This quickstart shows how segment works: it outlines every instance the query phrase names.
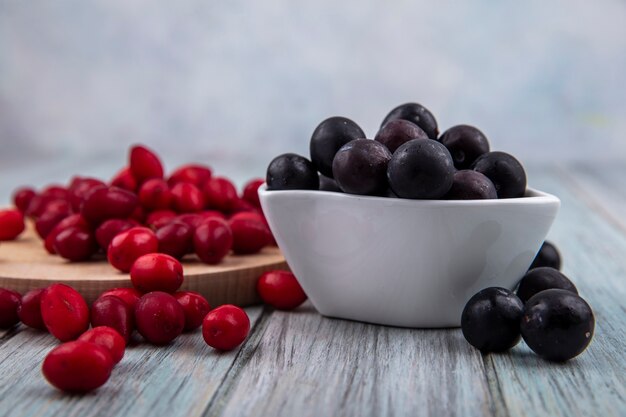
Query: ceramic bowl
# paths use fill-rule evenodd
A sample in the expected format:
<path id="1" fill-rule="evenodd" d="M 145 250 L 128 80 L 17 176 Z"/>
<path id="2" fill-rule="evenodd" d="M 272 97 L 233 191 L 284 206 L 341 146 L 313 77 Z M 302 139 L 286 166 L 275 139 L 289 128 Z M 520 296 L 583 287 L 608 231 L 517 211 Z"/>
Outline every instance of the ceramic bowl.
<path id="1" fill-rule="evenodd" d="M 323 315 L 333 317 L 394 326 L 422 328 L 459 327 L 462 311 L 468 299 L 482 288 L 496 286 L 513 289 L 527 270 L 550 229 L 560 205 L 559 198 L 530 188 L 524 198 L 486 200 L 413 200 L 352 195 L 332 192 L 301 190 L 267 191 L 265 185 L 259 189 L 261 204 L 275 238 L 290 267 L 314 306 Z"/>

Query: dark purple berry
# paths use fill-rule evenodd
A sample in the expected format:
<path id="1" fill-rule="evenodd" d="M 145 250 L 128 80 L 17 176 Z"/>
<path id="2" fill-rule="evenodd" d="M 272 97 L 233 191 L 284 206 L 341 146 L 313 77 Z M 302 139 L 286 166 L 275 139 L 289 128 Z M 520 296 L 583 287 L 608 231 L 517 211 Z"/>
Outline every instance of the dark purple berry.
<path id="1" fill-rule="evenodd" d="M 524 302 L 526 302 L 534 295 L 544 290 L 551 289 L 561 289 L 570 291 L 576 294 L 578 294 L 577 288 L 575 286 L 566 276 L 556 269 L 549 267 L 540 267 L 529 270 L 520 282 L 517 292 L 518 297 Z"/>
<path id="2" fill-rule="evenodd" d="M 495 199 L 497 199 L 497 193 L 495 187 L 489 178 L 476 171 L 468 170 L 462 170 L 454 173 L 454 178 L 452 186 L 449 191 L 445 196 L 446 199 L 455 200 Z"/>
<path id="3" fill-rule="evenodd" d="M 334 157 L 338 150 L 344 145 L 353 140 L 367 137 L 360 127 L 353 121 L 344 117 L 331 117 L 320 123 L 315 130 L 312 135 L 310 143 L 310 150 L 311 160 L 316 168 L 324 175 L 333 179 L 332 165 Z"/>
<path id="4" fill-rule="evenodd" d="M 481 173 L 488 177 L 494 184 L 498 194 L 498 198 L 515 198 L 524 196 L 526 188 L 526 175 L 524 169 L 519 161 L 511 155 L 503 152 L 488 152 L 477 159 L 472 166 L 472 169 Z"/>
<path id="5" fill-rule="evenodd" d="M 423 130 L 427 134 L 429 138 L 434 139 L 438 138 L 438 129 L 436 119 L 430 111 L 418 103 L 405 103 L 395 108 L 386 116 L 381 125 L 381 127 L 387 124 L 389 121 L 399 119 L 407 120 L 415 124 Z"/>
<path id="6" fill-rule="evenodd" d="M 485 135 L 475 127 L 467 125 L 458 125 L 448 129 L 440 136 L 439 140 L 450 152 L 454 161 L 455 167 L 460 170 L 469 168 L 478 157 L 488 152 L 490 148 L 489 143 Z"/>
<path id="7" fill-rule="evenodd" d="M 287 153 L 278 156 L 271 161 L 268 167 L 266 179 L 268 190 L 308 189 L 315 190 L 319 189 L 319 177 L 317 172 L 311 161 L 299 155 L 291 153 Z"/>
<path id="8" fill-rule="evenodd" d="M 383 126 L 375 136 L 375 140 L 381 143 L 387 147 L 392 154 L 403 144 L 414 139 L 427 139 L 428 137 L 426 133 L 421 128 L 409 121 L 400 119 L 390 121 Z"/>
<path id="9" fill-rule="evenodd" d="M 561 269 L 561 257 L 559 252 L 555 245 L 550 242 L 546 241 L 542 244 L 540 249 L 532 263 L 529 269 L 540 267 L 551 267 L 557 269 Z"/>
<path id="10" fill-rule="evenodd" d="M 367 139 L 358 139 L 350 142 L 339 149 L 333 161 L 333 171 L 335 180 L 339 186 L 344 192 L 353 194 L 370 195 L 379 194 L 387 188 L 387 166 L 392 155 L 387 147 L 376 141 Z"/>

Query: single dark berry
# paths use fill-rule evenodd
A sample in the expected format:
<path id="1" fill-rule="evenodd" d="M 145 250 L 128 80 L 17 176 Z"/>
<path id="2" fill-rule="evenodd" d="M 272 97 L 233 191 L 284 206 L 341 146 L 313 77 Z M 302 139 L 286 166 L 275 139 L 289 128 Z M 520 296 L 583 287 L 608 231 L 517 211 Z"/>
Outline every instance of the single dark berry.
<path id="1" fill-rule="evenodd" d="M 389 183 L 393 192 L 402 198 L 421 199 L 438 199 L 445 195 L 452 186 L 455 169 L 449 151 L 441 144 L 434 140 L 417 139 L 408 142 L 397 149 L 389 162 L 387 174 Z"/>
<path id="2" fill-rule="evenodd" d="M 526 175 L 523 167 L 519 161 L 511 155 L 503 152 L 488 152 L 477 159 L 472 166 L 472 169 L 481 173 L 488 177 L 494 184 L 498 194 L 498 198 L 515 198 L 524 196 L 526 188 Z"/>
<path id="3" fill-rule="evenodd" d="M 497 199 L 497 193 L 495 187 L 489 178 L 476 171 L 468 170 L 461 170 L 454 173 L 454 177 L 452 186 L 449 191 L 445 196 L 446 199 L 455 200 L 495 199 Z"/>
<path id="4" fill-rule="evenodd" d="M 291 153 L 287 153 L 278 156 L 271 161 L 268 167 L 266 179 L 268 190 L 308 189 L 315 190 L 319 189 L 319 177 L 317 172 L 311 161 L 299 155 Z"/>
<path id="5" fill-rule="evenodd" d="M 326 176 L 322 174 L 320 174 L 319 179 L 320 183 L 319 188 L 320 191 L 324 191 L 343 192 L 337 184 L 335 180 Z"/>
<path id="6" fill-rule="evenodd" d="M 561 257 L 559 252 L 555 245 L 549 241 L 545 241 L 542 245 L 540 249 L 532 263 L 529 269 L 540 267 L 551 267 L 557 269 L 561 269 Z"/>
<path id="7" fill-rule="evenodd" d="M 480 291 L 469 300 L 462 313 L 461 324 L 463 335 L 471 345 L 484 352 L 499 352 L 507 350 L 516 345 L 520 339 L 519 323 L 524 313 L 524 305 L 514 293 L 506 289 L 497 287 L 491 287 Z"/>
<path id="8" fill-rule="evenodd" d="M 386 116 L 381 125 L 381 127 L 386 125 L 389 121 L 399 119 L 407 120 L 413 123 L 422 129 L 427 134 L 429 139 L 436 139 L 438 136 L 438 128 L 436 120 L 432 113 L 428 109 L 417 103 L 406 103 L 396 107 Z"/>
<path id="9" fill-rule="evenodd" d="M 577 288 L 575 286 L 566 276 L 556 269 L 549 267 L 540 267 L 529 270 L 520 282 L 517 291 L 517 295 L 523 302 L 527 302 L 531 297 L 540 292 L 549 289 L 563 289 L 578 294 Z"/>
<path id="10" fill-rule="evenodd" d="M 458 125 L 452 127 L 447 130 L 440 136 L 439 140 L 450 152 L 454 161 L 455 167 L 460 170 L 469 168 L 476 159 L 490 150 L 489 142 L 485 135 L 475 127 L 467 125 Z"/>
<path id="11" fill-rule="evenodd" d="M 389 121 L 383 126 L 375 136 L 375 140 L 381 143 L 387 147 L 392 154 L 403 144 L 414 139 L 428 139 L 428 135 L 417 125 L 407 120 L 399 119 Z"/>
<path id="12" fill-rule="evenodd" d="M 323 175 L 333 178 L 332 165 L 334 157 L 338 150 L 344 145 L 352 140 L 365 138 L 366 136 L 362 129 L 353 121 L 344 117 L 331 117 L 321 122 L 313 132 L 310 143 L 310 150 L 311 160 L 315 166 Z"/>
<path id="13" fill-rule="evenodd" d="M 594 332 L 595 322 L 593 313 L 586 301 L 573 292 L 561 289 L 550 289 L 539 292 L 529 299 L 525 306 L 525 313 L 521 321 L 521 333 L 524 340 L 533 351 L 547 360 L 556 361 L 565 361 L 575 357 L 584 351 L 591 341 Z"/>
<path id="14" fill-rule="evenodd" d="M 333 163 L 333 171 L 335 180 L 339 186 L 344 192 L 353 194 L 370 195 L 378 194 L 387 188 L 387 166 L 392 155 L 386 146 L 376 141 L 367 139 L 356 139 L 343 146 L 336 154 Z"/>

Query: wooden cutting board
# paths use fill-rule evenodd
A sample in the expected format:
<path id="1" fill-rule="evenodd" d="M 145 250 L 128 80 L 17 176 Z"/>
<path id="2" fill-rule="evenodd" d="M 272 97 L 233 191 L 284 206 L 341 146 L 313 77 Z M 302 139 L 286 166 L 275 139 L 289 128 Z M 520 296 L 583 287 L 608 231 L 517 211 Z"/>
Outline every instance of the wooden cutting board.
<path id="1" fill-rule="evenodd" d="M 108 264 L 103 254 L 93 261 L 77 263 L 70 263 L 57 256 L 49 255 L 44 248 L 42 242 L 30 226 L 16 241 L 0 242 L 0 288 L 7 288 L 23 293 L 35 288 L 45 287 L 55 282 L 61 282 L 76 288 L 90 304 L 105 290 L 117 287 L 131 287 L 129 275 L 118 271 Z M 188 255 L 183 261 L 185 279 L 181 289 L 200 292 L 214 306 L 228 303 L 243 306 L 260 303 L 255 287 L 257 278 L 264 272 L 275 269 L 289 269 L 279 249 L 275 247 L 270 247 L 255 255 L 229 255 L 218 265 L 212 266 L 201 263 L 195 256 Z"/>

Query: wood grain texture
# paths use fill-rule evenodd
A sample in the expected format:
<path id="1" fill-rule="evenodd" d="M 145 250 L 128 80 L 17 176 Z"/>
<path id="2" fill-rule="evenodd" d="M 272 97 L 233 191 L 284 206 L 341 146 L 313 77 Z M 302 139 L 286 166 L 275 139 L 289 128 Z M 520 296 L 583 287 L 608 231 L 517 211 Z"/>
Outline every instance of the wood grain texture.
<path id="1" fill-rule="evenodd" d="M 77 289 L 90 303 L 104 291 L 111 288 L 131 286 L 129 275 L 116 270 L 103 259 L 79 263 L 70 263 L 57 256 L 52 256 L 47 253 L 33 230 L 29 228 L 18 240 L 0 244 L 0 287 L 9 288 L 22 293 L 34 288 L 45 287 L 54 282 L 63 282 Z M 287 264 L 277 247 L 267 247 L 260 254 L 248 255 L 228 255 L 219 265 L 207 265 L 202 263 L 194 256 L 187 256 L 183 263 L 185 278 L 182 288 L 199 292 L 205 296 L 213 306 L 227 303 L 245 306 L 260 302 L 256 289 L 256 281 L 263 272 L 274 269 L 287 269 Z"/>
<path id="2" fill-rule="evenodd" d="M 167 347 L 156 347 L 143 343 L 130 347 L 121 363 L 116 366 L 109 382 L 96 391 L 84 396 L 66 395 L 50 387 L 41 374 L 40 367 L 47 352 L 59 343 L 52 336 L 27 329 L 22 325 L 16 334 L 1 347 L 0 366 L 0 415 L 7 417 L 53 416 L 66 417 L 148 416 L 199 416 L 210 402 L 239 353 L 239 349 L 221 354 L 204 343 L 200 331 L 182 335 Z M 252 307 L 247 309 L 253 327 L 261 315 L 262 307 Z"/>

